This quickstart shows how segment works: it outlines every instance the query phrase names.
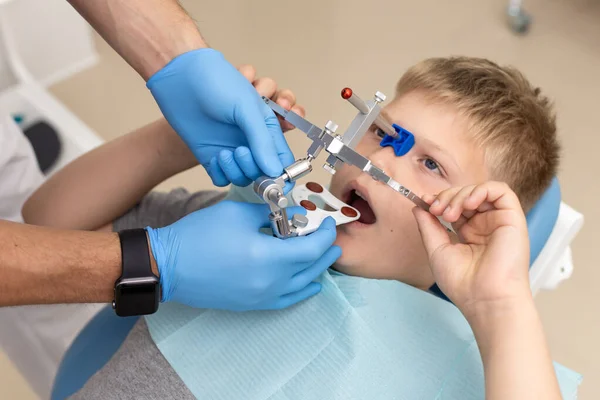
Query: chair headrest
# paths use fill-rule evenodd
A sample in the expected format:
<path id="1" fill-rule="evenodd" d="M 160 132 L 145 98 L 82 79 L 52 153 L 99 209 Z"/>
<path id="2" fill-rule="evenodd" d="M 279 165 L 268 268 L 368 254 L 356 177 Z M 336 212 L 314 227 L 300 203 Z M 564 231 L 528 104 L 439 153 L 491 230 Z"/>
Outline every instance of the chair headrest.
<path id="1" fill-rule="evenodd" d="M 552 181 L 550 186 L 526 216 L 530 243 L 530 266 L 532 265 L 544 247 L 550 236 L 558 218 L 561 200 L 561 195 L 560 186 L 556 176 Z"/>

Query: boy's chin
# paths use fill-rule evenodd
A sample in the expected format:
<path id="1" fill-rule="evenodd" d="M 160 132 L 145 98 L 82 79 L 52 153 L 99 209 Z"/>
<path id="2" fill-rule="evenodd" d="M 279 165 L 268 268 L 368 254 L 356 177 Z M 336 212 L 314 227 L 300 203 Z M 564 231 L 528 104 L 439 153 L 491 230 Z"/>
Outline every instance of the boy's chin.
<path id="1" fill-rule="evenodd" d="M 366 257 L 366 251 L 361 251 L 361 247 L 346 238 L 337 236 L 339 237 L 334 244 L 340 246 L 342 250 L 342 254 L 340 257 L 332 267 L 333 269 L 346 275 L 364 277 L 371 277 L 368 270 L 369 266 L 369 261 Z"/>
<path id="2" fill-rule="evenodd" d="M 406 257 L 401 260 L 391 261 L 387 263 L 383 261 L 387 254 L 370 251 L 370 246 L 362 240 L 359 240 L 343 233 L 338 234 L 335 244 L 341 247 L 343 253 L 332 267 L 335 270 L 346 275 L 374 279 L 397 280 L 418 288 L 425 289 L 429 288 L 434 282 L 426 262 L 407 251 Z"/>
<path id="3" fill-rule="evenodd" d="M 331 270 L 332 269 L 345 275 L 362 277 L 362 275 L 358 274 L 355 268 L 353 268 L 349 265 L 347 264 L 340 258 L 335 264 L 331 266 Z"/>
<path id="4" fill-rule="evenodd" d="M 356 239 L 351 236 L 345 231 L 343 226 L 337 226 L 336 230 L 337 234 L 334 244 L 341 247 L 342 251 L 342 255 L 340 259 L 344 258 L 346 254 L 350 252 L 354 252 L 354 248 L 358 244 Z"/>
<path id="5" fill-rule="evenodd" d="M 354 265 L 361 265 L 368 264 L 368 255 L 373 253 L 373 247 L 374 243 L 369 239 L 371 238 L 363 235 L 357 235 L 352 232 L 348 232 L 343 225 L 337 227 L 337 236 L 334 244 L 342 248 L 342 254 L 338 261 L 338 262 L 345 266 Z"/>

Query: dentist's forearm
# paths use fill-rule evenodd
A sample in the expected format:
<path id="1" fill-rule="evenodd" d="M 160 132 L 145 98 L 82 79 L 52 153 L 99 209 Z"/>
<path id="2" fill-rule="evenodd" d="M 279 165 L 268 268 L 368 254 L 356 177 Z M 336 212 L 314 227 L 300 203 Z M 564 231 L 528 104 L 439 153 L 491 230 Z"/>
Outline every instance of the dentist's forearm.
<path id="1" fill-rule="evenodd" d="M 540 319 L 532 299 L 529 295 L 511 304 L 494 305 L 485 309 L 480 309 L 476 316 L 467 317 L 474 332 L 481 354 L 484 366 L 486 387 L 486 400 L 501 400 L 506 399 L 521 400 L 535 399 L 560 400 L 561 395 Z"/>
<path id="2" fill-rule="evenodd" d="M 113 300 L 115 281 L 121 276 L 122 266 L 120 241 L 117 233 L 92 232 L 62 230 L 16 223 L 0 220 L 0 307 L 39 304 L 84 303 L 108 303 Z M 153 273 L 158 275 L 158 269 L 150 248 L 149 253 Z"/>
<path id="3" fill-rule="evenodd" d="M 0 307 L 5 306 L 36 304 L 110 302 L 113 297 L 114 283 L 121 273 L 121 254 L 119 237 L 114 233 L 67 231 L 14 223 L 0 220 Z"/>
<path id="4" fill-rule="evenodd" d="M 68 0 L 71 4 L 118 53 L 146 80 L 177 56 L 189 51 L 207 46 L 194 22 L 176 0 Z"/>

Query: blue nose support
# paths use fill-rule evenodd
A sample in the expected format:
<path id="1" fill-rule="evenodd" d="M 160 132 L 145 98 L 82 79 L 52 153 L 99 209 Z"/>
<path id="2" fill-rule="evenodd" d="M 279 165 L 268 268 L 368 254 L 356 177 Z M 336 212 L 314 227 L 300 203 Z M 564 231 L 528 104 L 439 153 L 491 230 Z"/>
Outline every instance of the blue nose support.
<path id="1" fill-rule="evenodd" d="M 387 135 L 383 138 L 380 144 L 381 147 L 385 147 L 389 146 L 392 147 L 396 156 L 402 156 L 409 152 L 415 143 L 414 135 L 410 132 L 396 124 L 392 125 L 398 134 L 398 137 L 395 138 L 391 136 Z"/>

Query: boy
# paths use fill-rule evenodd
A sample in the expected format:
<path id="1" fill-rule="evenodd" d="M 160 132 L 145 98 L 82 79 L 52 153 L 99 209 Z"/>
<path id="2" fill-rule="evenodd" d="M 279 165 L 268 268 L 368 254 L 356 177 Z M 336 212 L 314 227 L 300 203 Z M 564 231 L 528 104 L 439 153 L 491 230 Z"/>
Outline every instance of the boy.
<path id="1" fill-rule="evenodd" d="M 463 243 L 453 243 L 433 216 L 415 208 L 399 195 L 351 167 L 344 166 L 331 180 L 332 193 L 361 211 L 361 220 L 338 228 L 338 244 L 343 254 L 332 268 L 347 275 L 400 281 L 426 291 L 435 281 L 465 316 L 477 339 L 485 371 L 486 394 L 488 398 L 561 398 L 540 323 L 528 286 L 528 242 L 524 214 L 542 194 L 557 170 L 558 154 L 554 118 L 547 100 L 516 71 L 484 60 L 469 58 L 429 59 L 409 69 L 398 82 L 396 98 L 384 109 L 389 119 L 415 134 L 416 144 L 406 156 L 396 158 L 392 149 L 379 147 L 381 137 L 373 127 L 356 149 L 395 179 L 423 196 L 431 206 L 431 212 L 453 223 Z M 46 183 L 24 206 L 26 222 L 82 229 L 122 229 L 147 226 L 163 226 L 192 211 L 219 202 L 225 195 L 209 191 L 190 195 L 181 188 L 168 194 L 143 194 L 168 177 L 196 165 L 193 156 L 164 121 L 158 121 L 82 157 Z M 197 394 L 180 379 L 153 342 L 142 319 L 109 364 L 93 377 L 75 398 L 193 398 Z M 240 170 L 250 179 L 257 178 L 247 151 L 242 148 L 219 155 L 218 166 L 229 179 Z M 274 98 L 281 105 L 303 114 L 290 91 L 278 92 L 272 80 L 255 80 L 251 68 L 241 70 L 254 84 L 259 94 Z M 324 262 L 338 258 L 335 249 L 324 256 Z M 227 212 L 227 202 L 217 205 Z M 170 149 L 164 154 L 156 149 Z M 507 183 L 488 182 L 493 179 Z"/>

